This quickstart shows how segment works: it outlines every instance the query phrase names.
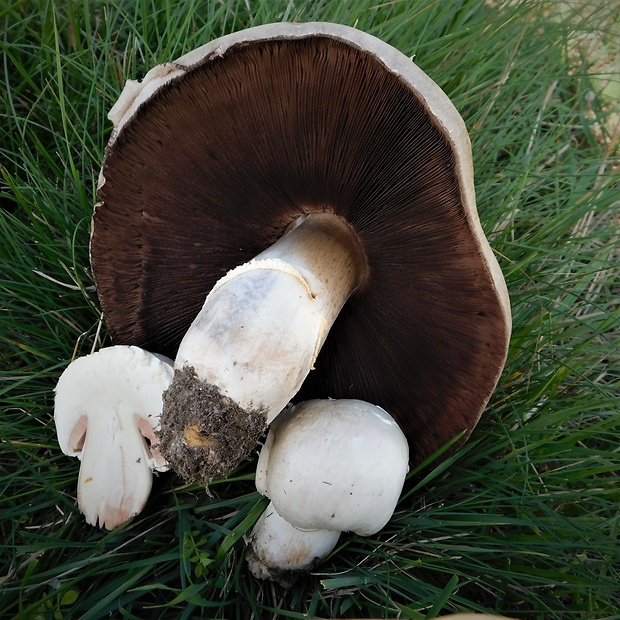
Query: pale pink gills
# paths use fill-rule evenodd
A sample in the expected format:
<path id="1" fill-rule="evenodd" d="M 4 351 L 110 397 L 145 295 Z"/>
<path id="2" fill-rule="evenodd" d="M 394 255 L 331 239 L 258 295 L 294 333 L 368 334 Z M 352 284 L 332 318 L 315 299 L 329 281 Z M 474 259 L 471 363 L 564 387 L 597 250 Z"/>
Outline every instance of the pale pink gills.
<path id="1" fill-rule="evenodd" d="M 260 578 L 268 578 L 289 586 L 302 573 L 311 569 L 333 549 L 342 531 L 352 531 L 363 536 L 374 534 L 383 528 L 392 516 L 403 486 L 408 467 L 408 446 L 406 438 L 392 417 L 380 408 L 361 400 L 309 400 L 283 412 L 272 423 L 257 464 L 256 487 L 260 493 L 270 498 L 271 503 L 246 540 L 249 548 L 247 556 L 253 574 Z"/>
<path id="2" fill-rule="evenodd" d="M 171 360 L 155 355 L 133 346 L 113 346 L 75 360 L 63 372 L 56 386 L 54 416 L 59 444 L 65 454 L 78 457 L 81 461 L 77 493 L 78 506 L 85 516 L 87 522 L 110 530 L 122 524 L 142 510 L 149 496 L 152 486 L 153 470 L 163 472 L 169 468 L 159 451 L 157 435 L 162 407 L 162 395 L 172 382 L 173 370 Z"/>

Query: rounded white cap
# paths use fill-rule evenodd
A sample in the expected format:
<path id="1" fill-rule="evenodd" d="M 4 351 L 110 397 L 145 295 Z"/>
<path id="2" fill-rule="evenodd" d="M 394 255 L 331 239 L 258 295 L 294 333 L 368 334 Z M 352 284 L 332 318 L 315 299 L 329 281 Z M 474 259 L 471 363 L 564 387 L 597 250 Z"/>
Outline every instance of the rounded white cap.
<path id="1" fill-rule="evenodd" d="M 361 535 L 370 535 L 380 530 L 389 521 L 399 498 L 408 468 L 409 451 L 406 438 L 392 417 L 381 408 L 359 400 L 316 400 L 303 403 L 283 412 L 273 422 L 266 442 L 259 457 L 256 479 L 257 490 L 271 499 L 279 514 L 295 527 L 307 529 L 323 529 L 354 532 Z"/>

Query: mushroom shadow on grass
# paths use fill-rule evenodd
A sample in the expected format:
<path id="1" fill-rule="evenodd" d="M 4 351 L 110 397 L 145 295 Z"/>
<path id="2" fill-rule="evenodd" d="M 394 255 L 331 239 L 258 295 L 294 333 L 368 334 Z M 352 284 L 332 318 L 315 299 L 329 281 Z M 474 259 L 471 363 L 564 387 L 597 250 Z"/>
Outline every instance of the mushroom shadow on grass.
<path id="1" fill-rule="evenodd" d="M 201 331 L 201 321 L 210 331 L 206 349 L 185 342 L 176 362 L 178 372 L 224 373 L 215 400 L 217 407 L 231 399 L 253 413 L 247 440 L 232 461 L 250 453 L 265 425 L 299 389 L 296 399 L 357 398 L 379 405 L 395 418 L 410 442 L 412 462 L 419 463 L 462 431 L 471 432 L 496 385 L 505 361 L 510 330 L 510 308 L 504 279 L 480 225 L 476 212 L 470 142 L 461 117 L 441 89 L 405 56 L 382 41 L 347 26 L 316 24 L 271 24 L 223 37 L 173 62 L 153 69 L 141 84 L 129 83 L 112 113 L 116 126 L 104 158 L 91 241 L 91 259 L 101 304 L 115 343 L 129 343 L 172 356 L 204 304 L 209 319 L 196 319 L 191 332 Z M 243 400 L 227 382 L 244 364 L 246 381 L 255 370 L 258 387 L 269 363 L 283 364 L 284 356 L 263 355 L 254 342 L 246 359 L 225 344 L 223 361 L 209 348 L 225 329 L 236 338 L 278 280 L 292 282 L 285 295 L 314 298 L 317 286 L 328 290 L 328 319 L 304 346 L 313 351 L 299 368 L 297 358 L 288 365 L 300 374 L 273 403 L 250 391 Z M 292 238 L 311 239 L 306 228 L 322 218 L 330 230 L 338 251 L 337 261 L 319 254 L 282 254 Z M 214 448 L 208 431 L 184 419 L 171 442 L 204 452 Z M 271 318 L 274 341 L 284 342 L 301 318 L 283 302 Z M 249 268 L 227 272 L 263 253 Z M 214 469 L 185 477 L 213 478 Z M 291 270 L 281 264 L 268 266 L 263 260 L 285 261 Z M 305 269 L 316 258 L 320 273 Z M 237 463 L 228 462 L 214 473 L 219 475 Z M 171 424 L 164 406 L 162 430 Z M 228 319 L 238 311 L 238 320 L 233 326 Z M 218 312 L 225 322 L 211 320 Z M 264 293 L 249 297 L 252 288 Z"/>

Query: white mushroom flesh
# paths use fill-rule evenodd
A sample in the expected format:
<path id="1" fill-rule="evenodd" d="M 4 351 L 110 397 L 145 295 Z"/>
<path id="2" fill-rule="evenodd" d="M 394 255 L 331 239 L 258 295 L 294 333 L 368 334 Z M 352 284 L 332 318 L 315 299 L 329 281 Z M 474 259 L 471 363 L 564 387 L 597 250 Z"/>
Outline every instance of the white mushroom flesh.
<path id="1" fill-rule="evenodd" d="M 165 471 L 169 468 L 157 448 L 156 432 L 162 408 L 162 395 L 171 382 L 173 373 L 171 362 L 136 347 L 128 346 L 114 346 L 78 359 L 71 363 L 61 376 L 56 387 L 54 415 L 60 447 L 65 454 L 78 457 L 81 461 L 77 493 L 78 505 L 88 523 L 113 529 L 141 511 L 147 501 L 152 485 L 152 470 Z"/>

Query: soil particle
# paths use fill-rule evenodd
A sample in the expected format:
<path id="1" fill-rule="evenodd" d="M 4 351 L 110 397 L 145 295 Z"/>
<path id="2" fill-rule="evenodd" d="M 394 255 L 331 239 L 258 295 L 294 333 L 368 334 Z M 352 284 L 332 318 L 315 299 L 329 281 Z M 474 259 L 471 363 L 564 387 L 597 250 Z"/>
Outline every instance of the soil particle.
<path id="1" fill-rule="evenodd" d="M 187 482 L 200 482 L 206 485 L 214 479 L 225 475 L 251 454 L 266 429 L 266 413 L 261 409 L 244 409 L 235 402 L 222 394 L 217 386 L 201 381 L 197 376 L 193 367 L 184 367 L 175 371 L 173 383 L 164 394 L 161 427 L 159 434 L 161 451 L 172 468 Z"/>

